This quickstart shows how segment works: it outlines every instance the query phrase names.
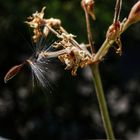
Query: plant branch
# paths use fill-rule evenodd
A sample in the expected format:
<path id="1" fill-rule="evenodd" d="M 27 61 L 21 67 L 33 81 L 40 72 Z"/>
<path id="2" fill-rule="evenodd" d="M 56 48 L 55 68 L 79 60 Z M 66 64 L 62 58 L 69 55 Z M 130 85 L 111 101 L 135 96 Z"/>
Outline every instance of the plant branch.
<path id="1" fill-rule="evenodd" d="M 101 59 L 105 56 L 108 51 L 108 50 L 112 45 L 115 41 L 114 40 L 110 40 L 106 39 L 100 48 L 97 52 L 94 57 L 94 62 L 99 62 L 97 61 L 103 60 Z"/>
<path id="2" fill-rule="evenodd" d="M 93 76 L 94 83 L 95 85 L 96 93 L 98 101 L 101 114 L 103 123 L 105 129 L 106 135 L 109 140 L 115 140 L 112 128 L 110 119 L 107 106 L 105 96 L 104 98 L 104 94 L 101 80 L 100 75 L 100 73 L 98 67 L 99 64 L 98 63 L 94 63 L 91 67 Z M 84 10 L 85 14 L 87 30 L 88 41 L 91 49 L 92 54 L 94 52 L 95 54 L 95 50 L 92 49 L 94 49 L 93 45 L 93 41 L 91 29 L 90 25 L 89 16 L 87 10 L 85 6 L 86 6 L 84 2 L 86 1 L 83 0 L 82 6 Z M 105 46 L 108 47 L 109 45 L 108 39 L 107 41 L 106 39 L 104 46 Z M 104 49 L 104 47 L 103 47 L 101 51 L 101 54 Z M 98 52 L 99 56 L 101 55 L 100 52 Z M 98 55 L 94 55 L 97 57 L 98 59 Z"/>
<path id="3" fill-rule="evenodd" d="M 111 40 L 107 38 L 106 38 L 102 45 L 95 55 L 94 58 L 94 62 L 96 62 L 102 60 L 102 59 L 106 54 L 107 53 L 109 48 L 112 46 L 115 41 L 116 40 Z M 126 23 L 128 22 L 126 20 L 125 22 L 125 18 L 123 22 L 122 20 L 122 24 L 124 25 L 121 25 L 122 27 L 121 31 L 119 35 L 119 36 L 129 27 Z"/>
<path id="4" fill-rule="evenodd" d="M 95 86 L 96 94 L 98 99 L 99 105 L 100 110 L 102 119 L 103 121 L 103 123 L 107 137 L 108 140 L 115 140 L 115 139 L 112 128 L 110 119 L 107 106 L 106 100 L 105 98 L 103 89 L 100 75 L 99 68 L 98 69 L 99 64 L 98 63 L 92 66 L 92 68 L 93 79 Z"/>

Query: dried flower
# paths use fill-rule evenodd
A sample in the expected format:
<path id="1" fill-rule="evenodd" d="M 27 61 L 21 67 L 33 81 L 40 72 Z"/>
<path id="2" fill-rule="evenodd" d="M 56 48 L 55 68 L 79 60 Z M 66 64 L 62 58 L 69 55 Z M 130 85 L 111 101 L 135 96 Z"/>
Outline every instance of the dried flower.
<path id="1" fill-rule="evenodd" d="M 57 57 L 62 61 L 60 62 L 65 63 L 66 67 L 65 69 L 67 70 L 71 70 L 72 75 L 75 76 L 78 68 L 81 67 L 81 68 L 86 66 L 91 63 L 92 63 L 92 59 L 91 59 L 92 57 L 88 55 L 89 54 L 85 52 L 87 51 L 81 50 L 80 50 L 77 48 L 73 46 L 74 47 L 69 48 L 69 53 L 63 54 Z"/>
<path id="2" fill-rule="evenodd" d="M 136 23 L 136 22 L 140 21 L 140 1 L 138 1 L 132 8 L 128 17 L 129 23 L 130 24 Z"/>
<path id="3" fill-rule="evenodd" d="M 82 0 L 81 3 L 82 7 L 84 10 L 86 12 L 91 16 L 94 21 L 96 19 L 93 9 L 94 11 L 94 2 L 95 4 L 94 0 Z"/>
<path id="4" fill-rule="evenodd" d="M 32 21 L 28 22 L 29 21 L 24 22 L 30 25 L 30 27 L 37 28 L 37 27 L 43 25 L 41 24 L 45 24 L 42 22 L 42 20 L 44 16 L 44 11 L 46 8 L 47 7 L 43 7 L 41 11 L 41 12 L 36 11 L 36 12 L 32 14 L 33 15 L 27 18 Z"/>
<path id="5" fill-rule="evenodd" d="M 5 82 L 6 82 L 15 76 L 20 70 L 25 63 L 30 65 L 33 74 L 33 78 L 36 78 L 39 82 L 44 88 L 47 84 L 46 82 L 47 80 L 46 76 L 48 60 L 51 58 L 58 58 L 61 62 L 65 64 L 67 70 L 71 70 L 72 75 L 75 76 L 78 68 L 81 67 L 81 68 L 86 66 L 89 64 L 93 63 L 93 55 L 87 50 L 86 45 L 82 44 L 80 45 L 74 38 L 75 36 L 67 32 L 61 25 L 61 21 L 58 19 L 51 18 L 49 19 L 45 19 L 44 17 L 44 13 L 45 7 L 40 11 L 42 12 L 37 12 L 32 15 L 32 17 L 27 18 L 31 21 L 25 22 L 30 25 L 29 26 L 33 28 L 33 34 L 34 32 L 33 38 L 34 42 L 41 46 L 37 46 L 36 51 L 33 56 L 29 57 L 23 64 L 16 66 L 9 70 L 5 77 Z M 43 39 L 41 38 L 45 37 L 46 38 L 49 34 L 49 32 L 51 32 L 57 36 L 58 40 L 52 43 L 50 47 L 46 49 L 46 44 L 42 44 Z M 87 1 L 87 3 L 88 12 L 89 10 L 93 4 Z M 50 51 L 50 48 L 55 48 L 55 51 Z M 41 43 L 37 43 L 40 42 L 41 40 Z"/>
<path id="6" fill-rule="evenodd" d="M 49 29 L 44 25 L 47 25 L 51 27 L 56 28 L 60 27 L 61 23 L 62 22 L 58 19 L 50 18 L 51 19 L 46 19 L 42 18 L 44 17 L 44 10 L 47 8 L 43 7 L 41 11 L 41 12 L 36 11 L 33 15 L 32 13 L 32 16 L 28 17 L 28 20 L 31 20 L 29 21 L 24 22 L 27 23 L 30 27 L 34 28 L 33 33 L 34 33 L 33 38 L 32 36 L 34 42 L 37 42 L 38 40 L 43 34 L 47 37 L 49 33 Z M 42 28 L 43 26 L 43 30 L 42 32 Z"/>

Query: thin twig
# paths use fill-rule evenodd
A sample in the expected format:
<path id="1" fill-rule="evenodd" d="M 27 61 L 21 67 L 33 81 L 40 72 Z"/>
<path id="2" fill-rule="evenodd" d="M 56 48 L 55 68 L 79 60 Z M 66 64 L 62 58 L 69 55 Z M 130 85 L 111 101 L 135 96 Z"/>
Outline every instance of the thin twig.
<path id="1" fill-rule="evenodd" d="M 87 29 L 88 41 L 90 45 L 90 49 L 92 54 L 95 53 L 94 44 L 93 43 L 93 39 L 90 26 L 89 16 L 85 8 L 85 13 L 86 23 Z"/>
<path id="2" fill-rule="evenodd" d="M 49 59 L 50 58 L 56 58 L 60 55 L 68 53 L 67 49 L 63 49 L 58 51 L 52 52 L 45 51 L 40 53 L 38 58 L 39 60 L 43 58 L 44 58 L 44 57 Z"/>
<path id="3" fill-rule="evenodd" d="M 119 20 L 121 8 L 122 4 L 122 0 L 117 0 L 115 8 L 115 10 L 113 22 L 114 23 Z"/>

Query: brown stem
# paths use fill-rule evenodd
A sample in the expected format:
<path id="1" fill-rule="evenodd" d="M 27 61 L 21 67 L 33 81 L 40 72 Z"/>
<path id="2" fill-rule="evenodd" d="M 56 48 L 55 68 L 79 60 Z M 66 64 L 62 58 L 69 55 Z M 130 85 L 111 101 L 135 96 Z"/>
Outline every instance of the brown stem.
<path id="1" fill-rule="evenodd" d="M 90 49 L 92 54 L 96 52 L 95 51 L 93 41 L 93 37 L 92 36 L 90 24 L 88 12 L 87 12 L 86 8 L 84 9 L 85 13 L 86 23 L 87 29 L 88 41 L 90 45 Z"/>
<path id="2" fill-rule="evenodd" d="M 122 0 L 117 0 L 116 3 L 115 10 L 113 23 L 114 23 L 119 20 L 121 8 L 122 2 Z"/>

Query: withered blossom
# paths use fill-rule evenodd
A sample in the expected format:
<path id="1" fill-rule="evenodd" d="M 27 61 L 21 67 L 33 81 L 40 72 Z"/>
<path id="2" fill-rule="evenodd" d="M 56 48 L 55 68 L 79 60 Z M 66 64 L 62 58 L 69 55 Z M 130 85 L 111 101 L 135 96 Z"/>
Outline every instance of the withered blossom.
<path id="1" fill-rule="evenodd" d="M 89 45 L 81 44 L 83 45 L 79 44 L 74 38 L 76 37 L 72 34 L 67 32 L 61 25 L 61 21 L 58 19 L 51 18 L 49 19 L 45 19 L 44 16 L 44 12 L 45 8 L 44 6 L 40 13 L 38 11 L 31 15 L 33 16 L 28 18 L 29 21 L 25 21 L 29 26 L 33 28 L 33 34 L 34 32 L 33 39 L 33 40 L 36 44 L 42 37 L 47 38 L 50 32 L 52 32 L 58 39 L 57 41 L 53 42 L 49 48 L 54 48 L 58 50 L 52 51 L 50 49 L 46 48 L 46 44 L 45 43 L 41 50 L 39 49 L 35 49 L 37 50 L 33 56 L 29 57 L 30 58 L 24 61 L 26 62 L 16 66 L 15 66 L 9 70 L 5 77 L 5 82 L 6 82 L 14 77 L 21 69 L 24 64 L 29 64 L 32 70 L 32 72 L 34 76 L 44 88 L 47 80 L 46 78 L 45 78 L 48 61 L 51 58 L 57 58 L 63 63 L 66 65 L 66 70 L 71 70 L 71 74 L 75 77 L 78 68 L 81 67 L 81 68 L 86 66 L 89 64 L 93 63 L 93 55 L 88 51 L 87 46 Z M 37 47 L 40 48 L 40 46 Z"/>
<path id="2" fill-rule="evenodd" d="M 33 15 L 27 18 L 29 21 L 25 21 L 25 24 L 26 22 L 29 26 L 33 28 L 33 34 L 34 32 L 33 38 L 32 36 L 34 42 L 37 42 L 40 37 L 44 34 L 47 36 L 49 34 L 49 30 L 48 29 L 45 25 L 47 25 L 51 27 L 57 28 L 60 27 L 61 23 L 62 22 L 58 19 L 50 18 L 51 19 L 46 19 L 42 18 L 44 17 L 44 11 L 46 8 L 47 7 L 43 7 L 41 11 L 41 12 L 36 11 L 34 14 L 31 14 Z M 43 30 L 42 32 L 42 28 L 43 26 Z"/>
<path id="3" fill-rule="evenodd" d="M 95 4 L 94 0 L 82 0 L 81 3 L 82 7 L 84 10 L 86 12 L 91 16 L 94 21 L 96 18 L 94 12 L 94 2 Z"/>
<path id="4" fill-rule="evenodd" d="M 140 20 L 140 1 L 137 2 L 133 7 L 126 22 L 125 20 L 121 22 L 119 20 L 122 1 L 123 0 L 117 0 L 115 10 L 113 23 L 112 24 L 109 28 L 106 35 L 106 41 L 98 51 L 95 55 L 91 49 L 92 45 L 92 41 L 90 37 L 88 42 L 91 42 L 87 45 L 83 44 L 79 44 L 76 40 L 74 35 L 70 33 L 69 33 L 63 28 L 61 24 L 61 20 L 53 18 L 47 19 L 44 18 L 44 13 L 45 7 L 42 8 L 41 12 L 35 12 L 31 17 L 30 16 L 26 22 L 29 26 L 33 28 L 33 40 L 36 44 L 42 37 L 42 36 L 46 38 L 48 37 L 50 32 L 54 34 L 58 39 L 54 42 L 52 43 L 50 47 L 55 49 L 55 51 L 51 51 L 51 50 L 46 48 L 46 44 L 44 44 L 43 48 L 40 50 L 37 49 L 37 51 L 34 56 L 29 57 L 25 62 L 30 65 L 32 69 L 34 72 L 34 74 L 40 82 L 44 85 L 42 75 L 47 71 L 43 70 L 43 66 L 47 67 L 48 59 L 51 58 L 57 58 L 63 63 L 66 65 L 65 69 L 67 70 L 71 70 L 72 75 L 76 75 L 77 70 L 80 66 L 82 68 L 90 64 L 93 64 L 99 61 L 101 61 L 106 54 L 113 43 L 115 42 L 117 45 L 116 53 L 122 54 L 122 49 L 121 51 L 122 46 L 120 38 L 121 33 L 124 31 L 125 27 L 128 22 L 134 23 Z M 93 11 L 94 9 L 94 0 L 82 0 L 81 4 L 86 14 L 87 14 L 91 15 L 94 20 L 95 16 Z M 20 64 L 22 65 L 18 65 L 9 70 L 9 71 L 5 77 L 5 82 L 6 82 L 15 76 L 20 70 L 25 63 Z M 87 46 L 90 46 L 90 52 L 87 47 Z"/>

